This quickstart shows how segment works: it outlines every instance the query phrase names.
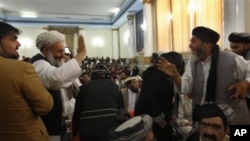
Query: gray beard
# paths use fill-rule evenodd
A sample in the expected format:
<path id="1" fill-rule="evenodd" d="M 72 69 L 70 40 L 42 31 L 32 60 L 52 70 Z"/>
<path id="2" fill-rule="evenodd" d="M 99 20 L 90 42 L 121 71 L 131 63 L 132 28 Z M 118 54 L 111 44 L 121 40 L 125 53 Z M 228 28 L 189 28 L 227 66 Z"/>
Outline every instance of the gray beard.
<path id="1" fill-rule="evenodd" d="M 201 48 L 195 52 L 192 52 L 191 57 L 190 55 L 190 60 L 195 62 L 196 61 L 200 60 L 204 55 L 204 48 L 202 45 Z"/>
<path id="2" fill-rule="evenodd" d="M 59 60 L 55 58 L 51 52 L 49 52 L 46 58 L 48 59 L 48 60 L 51 64 L 52 65 L 56 67 L 59 67 L 63 65 L 64 63 L 63 59 Z"/>

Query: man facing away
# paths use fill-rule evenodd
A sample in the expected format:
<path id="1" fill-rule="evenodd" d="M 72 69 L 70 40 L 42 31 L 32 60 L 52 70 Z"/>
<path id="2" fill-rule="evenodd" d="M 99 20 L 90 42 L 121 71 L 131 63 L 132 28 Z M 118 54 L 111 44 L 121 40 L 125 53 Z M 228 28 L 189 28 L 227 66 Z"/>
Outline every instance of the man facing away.
<path id="1" fill-rule="evenodd" d="M 64 63 L 65 38 L 64 35 L 56 31 L 49 31 L 41 33 L 37 36 L 36 43 L 37 48 L 42 52 L 32 57 L 31 60 L 35 69 L 38 74 L 44 85 L 48 90 L 52 96 L 54 101 L 54 106 L 51 112 L 47 115 L 42 117 L 43 121 L 45 124 L 49 134 L 52 141 L 60 141 L 60 135 L 65 133 L 66 129 L 65 120 L 73 114 L 75 99 L 73 98 L 73 94 L 70 90 L 70 86 L 72 86 L 72 82 L 76 80 L 82 73 L 80 65 L 82 64 L 83 57 L 85 56 L 86 52 L 84 41 L 82 36 L 79 36 L 78 43 L 78 47 L 76 56 L 72 59 Z"/>
<path id="2" fill-rule="evenodd" d="M 17 51 L 20 46 L 20 44 L 17 39 L 18 38 L 19 30 L 16 28 L 4 22 L 0 22 L 0 67 L 1 65 L 0 74 L 0 139 L 2 141 L 49 141 L 49 136 L 40 116 L 45 115 L 52 109 L 53 105 L 53 101 L 51 96 L 47 90 L 44 87 L 33 67 L 30 63 L 25 62 L 21 61 L 17 61 L 19 55 Z"/>
<path id="3" fill-rule="evenodd" d="M 245 99 L 246 94 L 249 89 L 250 73 L 250 68 L 248 62 L 243 58 L 231 52 L 227 52 L 219 51 L 219 47 L 216 43 L 218 42 L 219 38 L 219 34 L 215 31 L 206 27 L 200 26 L 193 29 L 192 34 L 191 42 L 189 46 L 192 52 L 192 57 L 186 66 L 186 69 L 182 77 L 178 72 L 175 66 L 167 61 L 166 59 L 162 58 L 157 63 L 158 68 L 173 78 L 176 85 L 183 94 L 192 93 L 193 101 L 193 105 L 197 104 L 202 105 L 206 103 L 214 103 L 227 104 L 231 106 L 234 110 L 236 114 L 236 117 L 232 124 L 250 124 L 249 115 Z"/>

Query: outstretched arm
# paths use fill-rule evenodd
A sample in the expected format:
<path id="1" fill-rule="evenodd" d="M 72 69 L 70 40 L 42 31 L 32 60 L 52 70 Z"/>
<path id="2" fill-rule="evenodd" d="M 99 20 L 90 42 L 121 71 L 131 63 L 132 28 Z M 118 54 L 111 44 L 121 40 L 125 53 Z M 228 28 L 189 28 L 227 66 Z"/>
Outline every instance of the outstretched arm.
<path id="1" fill-rule="evenodd" d="M 160 57 L 157 63 L 157 68 L 162 71 L 166 74 L 172 77 L 175 83 L 175 84 L 180 91 L 181 89 L 181 76 L 176 68 L 177 67 L 173 64 L 172 64 L 162 57 Z"/>

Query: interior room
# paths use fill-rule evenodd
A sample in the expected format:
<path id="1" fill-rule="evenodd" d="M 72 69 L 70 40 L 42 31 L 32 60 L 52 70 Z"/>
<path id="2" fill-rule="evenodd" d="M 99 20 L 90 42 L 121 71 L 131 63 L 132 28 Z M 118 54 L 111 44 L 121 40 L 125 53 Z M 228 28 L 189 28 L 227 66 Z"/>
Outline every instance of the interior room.
<path id="1" fill-rule="evenodd" d="M 88 52 L 88 57 L 97 57 L 124 58 L 143 58 L 152 56 L 152 53 L 159 53 L 171 51 L 176 51 L 182 53 L 186 58 L 191 50 L 188 47 L 191 35 L 191 30 L 195 27 L 200 25 L 209 27 L 217 31 L 220 35 L 219 44 L 222 50 L 229 47 L 228 36 L 230 32 L 250 32 L 250 27 L 249 23 L 250 19 L 247 15 L 249 12 L 248 6 L 250 5 L 250 1 L 246 0 L 154 0 L 90 0 L 77 0 L 71 1 L 63 0 L 55 0 L 51 1 L 47 0 L 42 1 L 16 0 L 4 1 L 6 0 L 0 0 L 0 20 L 7 22 L 21 29 L 22 33 L 19 38 L 21 45 L 19 51 L 21 60 L 23 56 L 30 57 L 39 52 L 35 45 L 36 36 L 40 33 L 47 30 L 57 30 L 64 33 L 67 39 L 67 46 L 72 54 L 74 55 L 76 51 L 77 39 L 78 34 L 84 35 L 85 40 Z M 145 59 L 139 59 L 137 60 L 145 61 Z"/>

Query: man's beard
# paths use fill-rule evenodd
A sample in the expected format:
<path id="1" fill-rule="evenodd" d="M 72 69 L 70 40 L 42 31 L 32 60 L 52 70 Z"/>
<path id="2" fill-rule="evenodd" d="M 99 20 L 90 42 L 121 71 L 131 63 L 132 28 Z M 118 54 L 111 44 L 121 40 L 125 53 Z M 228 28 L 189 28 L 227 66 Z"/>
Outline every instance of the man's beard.
<path id="1" fill-rule="evenodd" d="M 191 61 L 197 61 L 201 59 L 204 55 L 205 50 L 203 45 L 202 45 L 194 52 L 192 52 L 191 57 L 190 56 Z"/>
<path id="2" fill-rule="evenodd" d="M 18 53 L 16 54 L 7 54 L 3 56 L 10 59 L 18 59 L 19 58 L 19 54 Z"/>
<path id="3" fill-rule="evenodd" d="M 130 87 L 130 90 L 135 93 L 139 93 L 139 88 L 136 88 Z"/>
<path id="4" fill-rule="evenodd" d="M 3 46 L 1 46 L 3 53 L 4 54 L 0 54 L 0 56 L 3 56 L 4 58 L 15 59 L 19 59 L 19 53 L 18 52 L 15 54 L 8 53 Z"/>
<path id="5" fill-rule="evenodd" d="M 51 51 L 49 51 L 47 57 L 46 57 L 51 64 L 52 65 L 58 67 L 62 66 L 64 62 L 63 59 L 56 59 L 53 55 Z"/>

